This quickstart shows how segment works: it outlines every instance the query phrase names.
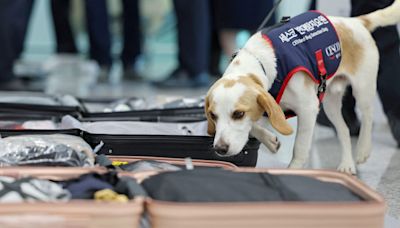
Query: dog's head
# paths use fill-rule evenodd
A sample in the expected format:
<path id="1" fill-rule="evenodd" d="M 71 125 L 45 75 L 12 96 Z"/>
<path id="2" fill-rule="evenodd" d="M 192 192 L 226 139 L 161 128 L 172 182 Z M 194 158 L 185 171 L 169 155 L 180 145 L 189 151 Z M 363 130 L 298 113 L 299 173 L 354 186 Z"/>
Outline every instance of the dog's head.
<path id="1" fill-rule="evenodd" d="M 213 85 L 208 92 L 205 101 L 205 111 L 208 122 L 208 134 L 215 135 L 213 147 L 220 156 L 232 156 L 238 154 L 243 148 L 248 140 L 249 134 L 252 128 L 253 123 L 259 120 L 265 111 L 267 114 L 272 126 L 280 133 L 286 135 L 291 134 L 293 130 L 286 120 L 283 111 L 273 98 L 262 86 L 261 82 L 253 75 L 239 76 L 237 80 L 226 79 L 222 78 Z"/>

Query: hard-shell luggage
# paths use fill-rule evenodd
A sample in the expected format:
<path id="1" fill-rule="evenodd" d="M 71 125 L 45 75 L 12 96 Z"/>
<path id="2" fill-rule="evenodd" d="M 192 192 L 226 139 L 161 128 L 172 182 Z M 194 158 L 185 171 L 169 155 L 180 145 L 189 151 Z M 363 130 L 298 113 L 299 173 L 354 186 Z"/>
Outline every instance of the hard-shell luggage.
<path id="1" fill-rule="evenodd" d="M 30 202 L 22 203 L 0 203 L 0 227 L 5 228 L 28 227 L 58 227 L 62 228 L 73 227 L 91 227 L 95 228 L 102 227 L 139 227 L 139 223 L 143 210 L 143 197 L 137 197 L 127 203 L 113 202 L 97 202 L 93 200 L 72 200 L 68 202 L 52 203 L 39 202 L 35 203 Z M 79 176 L 91 172 L 105 173 L 106 169 L 94 168 L 90 169 L 86 168 L 52 168 L 13 167 L 9 168 L 0 168 L 0 176 L 10 176 L 16 178 L 30 176 L 38 178 L 56 180 L 64 180 L 78 177 Z"/>
<path id="2" fill-rule="evenodd" d="M 99 112 L 98 106 L 102 107 L 114 102 L 111 100 L 79 99 L 69 96 L 62 96 L 60 97 L 38 93 L 14 93 L 4 98 L 6 100 L 0 100 L 0 119 L 5 120 L 54 120 L 59 123 L 64 115 L 70 115 L 80 121 L 117 121 L 139 121 L 171 123 L 190 123 L 205 120 L 204 112 L 201 100 L 188 105 L 174 104 L 165 106 L 163 109 L 157 109 L 108 112 Z M 160 134 L 154 135 L 148 135 L 145 128 L 141 134 L 117 134 L 85 132 L 73 133 L 80 135 L 93 147 L 98 145 L 104 143 L 99 152 L 101 154 L 125 156 L 150 156 L 180 158 L 189 157 L 196 159 L 215 160 L 220 160 L 234 163 L 239 166 L 255 166 L 257 162 L 258 152 L 260 143 L 255 139 L 251 138 L 241 153 L 233 157 L 219 157 L 212 148 L 213 138 L 206 135 L 197 136 Z M 37 131 L 25 129 L 23 124 L 15 124 L 17 129 L 36 134 L 47 133 L 61 133 L 66 132 L 71 133 L 71 130 L 49 131 Z M 9 134 L 19 134 L 19 133 L 3 129 L 0 133 L 3 137 Z M 134 102 L 133 98 L 125 102 Z M 27 96 L 31 98 L 26 100 Z M 53 128 L 57 127 L 55 123 Z"/>
<path id="3" fill-rule="evenodd" d="M 253 138 L 249 140 L 242 152 L 235 156 L 231 157 L 219 157 L 212 148 L 213 138 L 208 136 L 196 136 L 152 135 L 118 135 L 96 134 L 92 134 L 84 132 L 83 137 L 92 147 L 104 143 L 98 153 L 101 154 L 116 156 L 145 156 L 160 157 L 181 158 L 190 157 L 194 159 L 211 160 L 226 161 L 234 164 L 238 166 L 246 166 L 253 167 L 257 164 L 258 151 L 260 144 L 257 140 Z"/>
<path id="4" fill-rule="evenodd" d="M 317 170 L 279 170 L 257 169 L 236 169 L 237 172 L 266 173 L 278 175 L 291 175 L 311 177 L 326 182 L 337 183 L 349 189 L 363 200 L 356 202 L 206 202 L 176 202 L 155 200 L 150 198 L 146 200 L 146 209 L 150 219 L 153 228 L 206 227 L 265 227 L 284 228 L 301 227 L 308 228 L 333 227 L 352 228 L 356 227 L 375 228 L 382 228 L 384 219 L 385 205 L 383 198 L 356 179 L 352 177 L 338 172 Z"/>
<path id="5" fill-rule="evenodd" d="M 0 92 L 0 119 L 5 120 L 18 120 L 22 119 L 35 120 L 60 119 L 66 115 L 71 115 L 81 120 L 90 121 L 108 120 L 121 121 L 121 120 L 128 121 L 175 122 L 189 122 L 205 120 L 203 101 L 199 99 L 194 102 L 186 104 L 183 102 L 174 102 L 176 103 L 155 106 L 143 105 L 145 101 L 139 98 L 103 99 L 88 99 L 78 98 L 68 95 L 50 95 L 41 93 L 23 92 Z"/>
<path id="6" fill-rule="evenodd" d="M 70 134 L 80 136 L 93 148 L 101 144 L 98 154 L 118 156 L 146 156 L 159 157 L 182 158 L 190 157 L 194 159 L 227 161 L 238 166 L 246 166 L 253 167 L 257 164 L 258 151 L 260 144 L 255 138 L 250 138 L 242 152 L 235 156 L 231 157 L 221 157 L 217 155 L 213 149 L 213 138 L 209 136 L 177 135 L 148 135 L 145 130 L 140 134 L 133 135 L 129 134 L 106 134 L 90 133 L 76 129 L 54 130 L 0 130 L 1 137 L 5 137 L 13 135 L 30 134 Z"/>
<path id="7" fill-rule="evenodd" d="M 197 166 L 202 167 L 212 167 L 216 168 L 233 169 L 238 167 L 232 163 L 221 161 L 204 160 L 198 159 L 189 159 L 191 160 L 177 158 L 161 157 L 139 156 L 107 156 L 111 161 L 116 162 L 128 162 L 146 161 L 150 160 L 155 161 L 162 162 L 185 167 L 188 165 L 188 162 L 192 164 L 195 169 Z"/>

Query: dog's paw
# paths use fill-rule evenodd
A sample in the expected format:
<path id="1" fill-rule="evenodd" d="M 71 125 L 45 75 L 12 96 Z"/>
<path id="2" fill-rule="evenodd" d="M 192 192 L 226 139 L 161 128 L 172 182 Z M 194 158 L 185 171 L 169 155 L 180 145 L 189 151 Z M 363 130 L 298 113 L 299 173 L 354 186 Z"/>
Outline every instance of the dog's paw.
<path id="1" fill-rule="evenodd" d="M 265 144 L 268 149 L 273 153 L 276 153 L 279 149 L 281 145 L 280 141 L 279 140 L 275 135 L 274 137 L 272 137 L 267 140 L 266 140 Z"/>
<path id="2" fill-rule="evenodd" d="M 356 160 L 357 164 L 362 164 L 366 162 L 370 155 L 370 153 L 368 152 L 364 153 L 360 152 L 358 153 L 357 154 L 357 158 Z"/>
<path id="3" fill-rule="evenodd" d="M 354 162 L 350 161 L 342 161 L 338 167 L 337 170 L 340 172 L 346 173 L 351 175 L 355 175 L 356 173 L 356 168 Z"/>
<path id="4" fill-rule="evenodd" d="M 305 162 L 299 159 L 294 159 L 290 162 L 289 167 L 291 169 L 302 169 L 304 167 L 305 163 Z"/>

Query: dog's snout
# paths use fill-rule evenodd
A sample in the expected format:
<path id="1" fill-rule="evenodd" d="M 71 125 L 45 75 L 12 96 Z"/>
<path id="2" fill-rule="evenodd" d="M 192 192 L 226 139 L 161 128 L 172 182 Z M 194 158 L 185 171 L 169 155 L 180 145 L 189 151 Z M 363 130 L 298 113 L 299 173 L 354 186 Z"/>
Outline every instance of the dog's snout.
<path id="1" fill-rule="evenodd" d="M 217 154 L 222 155 L 226 155 L 229 150 L 229 145 L 224 142 L 220 142 L 216 144 L 214 148 Z"/>

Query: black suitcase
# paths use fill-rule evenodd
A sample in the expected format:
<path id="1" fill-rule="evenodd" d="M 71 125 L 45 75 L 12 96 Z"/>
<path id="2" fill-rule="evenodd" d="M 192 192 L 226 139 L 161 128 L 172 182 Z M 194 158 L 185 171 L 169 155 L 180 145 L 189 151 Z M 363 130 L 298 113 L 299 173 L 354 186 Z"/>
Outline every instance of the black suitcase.
<path id="1" fill-rule="evenodd" d="M 212 148 L 213 138 L 209 136 L 164 135 L 148 135 L 144 134 L 134 135 L 104 134 L 95 134 L 77 130 L 15 130 L 17 131 L 2 129 L 0 133 L 2 137 L 18 134 L 46 134 L 63 133 L 79 135 L 85 139 L 93 148 L 102 142 L 104 143 L 99 152 L 100 154 L 130 156 L 150 156 L 180 158 L 191 157 L 194 159 L 217 160 L 226 161 L 233 163 L 239 166 L 250 166 L 254 167 L 257 163 L 258 151 L 260 144 L 255 138 L 250 139 L 241 153 L 233 157 L 219 157 Z M 98 112 L 103 108 L 92 108 L 96 106 L 105 107 L 114 102 L 116 99 L 77 99 L 76 106 L 57 105 L 57 98 L 53 96 L 37 93 L 29 93 L 32 97 L 36 96 L 48 99 L 55 104 L 25 104 L 23 98 L 21 103 L 0 103 L 0 120 L 37 120 L 50 119 L 58 122 L 64 115 L 70 115 L 81 121 L 89 122 L 98 121 L 135 121 L 158 122 L 181 123 L 196 122 L 205 120 L 204 108 L 199 105 L 195 105 L 192 107 L 169 107 L 162 109 L 139 110 L 116 112 Z M 21 94 L 26 96 L 27 93 L 14 93 L 13 97 Z M 127 98 L 131 101 L 138 98 Z"/>
<path id="2" fill-rule="evenodd" d="M 86 99 L 70 97 L 74 104 L 66 104 L 59 100 L 61 96 L 56 96 L 39 93 L 11 92 L 10 96 L 6 94 L 0 100 L 0 120 L 19 120 L 23 119 L 36 120 L 52 120 L 59 121 L 64 115 L 70 115 L 83 121 L 136 121 L 159 122 L 192 122 L 205 120 L 204 110 L 203 106 L 199 105 L 185 107 L 175 106 L 177 107 L 157 108 L 125 111 L 109 112 L 103 112 L 101 110 L 112 105 L 120 100 L 126 100 L 128 103 L 142 100 L 139 98 L 112 99 Z M 3 98 L 8 96 L 14 98 L 20 97 L 19 102 L 5 102 Z M 35 97 L 38 100 L 34 101 Z"/>
<path id="3" fill-rule="evenodd" d="M 86 142 L 94 148 L 100 144 L 104 144 L 97 153 L 100 154 L 119 156 L 147 156 L 160 157 L 183 158 L 190 157 L 194 159 L 215 160 L 230 162 L 238 166 L 242 166 L 255 167 L 257 162 L 258 154 L 260 143 L 255 139 L 251 137 L 242 152 L 235 156 L 231 157 L 221 157 L 216 154 L 212 147 L 213 138 L 209 136 L 194 136 L 172 135 L 122 135 L 100 134 L 94 134 L 75 129 L 69 130 L 0 130 L 0 136 L 5 137 L 18 135 L 37 134 L 68 134 L 82 137 Z"/>

